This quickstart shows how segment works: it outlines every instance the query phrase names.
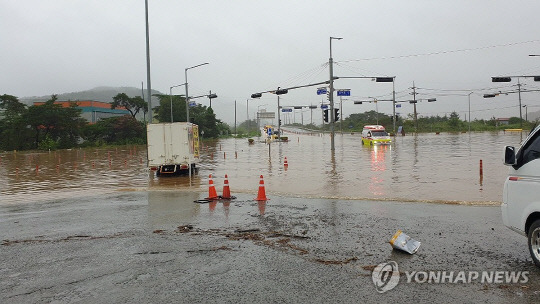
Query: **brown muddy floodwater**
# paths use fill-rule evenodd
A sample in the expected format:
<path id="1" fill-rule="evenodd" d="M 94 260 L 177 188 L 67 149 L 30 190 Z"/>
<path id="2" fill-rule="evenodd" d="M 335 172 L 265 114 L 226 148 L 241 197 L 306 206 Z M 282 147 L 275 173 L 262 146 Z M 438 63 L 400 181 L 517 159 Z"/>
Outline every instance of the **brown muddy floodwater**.
<path id="1" fill-rule="evenodd" d="M 360 134 L 336 134 L 334 156 L 330 151 L 330 138 L 328 134 L 303 134 L 290 130 L 283 135 L 289 137 L 289 142 L 266 144 L 257 142 L 249 146 L 247 139 L 225 139 L 203 144 L 199 174 L 192 177 L 191 183 L 187 176 L 158 178 L 146 167 L 146 146 L 124 146 L 109 148 L 78 149 L 44 152 L 7 152 L 0 154 L 0 204 L 12 204 L 47 201 L 69 197 L 89 196 L 116 191 L 172 190 L 206 192 L 208 187 L 208 174 L 213 174 L 219 195 L 222 188 L 224 175 L 228 174 L 232 194 L 240 192 L 256 193 L 259 185 L 259 175 L 264 175 L 267 196 L 277 195 L 323 198 L 361 199 L 445 202 L 473 202 L 478 204 L 502 201 L 502 188 L 508 169 L 502 162 L 504 145 L 518 145 L 525 136 L 520 133 L 488 132 L 465 134 L 427 134 L 400 136 L 394 138 L 391 145 L 375 147 L 361 145 Z M 483 179 L 480 178 L 479 160 L 483 160 Z M 286 156 L 289 164 L 286 170 L 282 164 Z"/>

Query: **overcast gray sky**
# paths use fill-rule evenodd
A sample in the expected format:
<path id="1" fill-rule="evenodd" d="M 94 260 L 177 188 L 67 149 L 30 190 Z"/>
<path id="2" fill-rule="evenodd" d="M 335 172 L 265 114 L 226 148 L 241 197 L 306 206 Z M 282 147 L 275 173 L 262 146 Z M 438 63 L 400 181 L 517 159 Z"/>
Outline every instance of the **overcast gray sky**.
<path id="1" fill-rule="evenodd" d="M 519 116 L 517 94 L 487 99 L 481 97 L 493 88 L 504 91 L 515 89 L 516 81 L 509 83 L 491 83 L 491 76 L 540 74 L 540 57 L 529 57 L 528 54 L 540 54 L 539 0 L 515 1 L 489 0 L 416 1 L 268 0 L 186 1 L 149 0 L 150 35 L 152 88 L 168 94 L 170 87 L 184 82 L 184 68 L 206 62 L 210 64 L 187 72 L 191 95 L 201 95 L 211 90 L 220 96 L 211 103 L 218 117 L 230 123 L 234 120 L 234 100 L 238 105 L 238 121 L 246 119 L 246 101 L 252 93 L 328 80 L 329 36 L 344 38 L 333 42 L 333 52 L 335 76 L 396 76 L 396 92 L 399 100 L 411 99 L 410 93 L 413 82 L 420 88 L 418 98 L 437 97 L 436 103 L 419 102 L 417 107 L 420 115 L 444 115 L 458 110 L 463 120 L 468 109 L 467 92 L 474 91 L 471 97 L 472 118 Z M 98 86 L 140 86 L 146 79 L 144 0 L 0 0 L 0 94 L 11 94 L 20 97 L 45 95 L 86 90 Z M 375 109 L 374 104 L 353 105 L 353 100 L 366 100 L 370 97 L 391 98 L 392 84 L 376 83 L 366 79 L 336 80 L 335 87 L 351 89 L 351 97 L 344 101 L 344 115 Z M 314 87 L 295 90 L 282 97 L 282 106 L 320 104 L 322 99 Z M 249 101 L 249 114 L 252 119 L 258 106 L 274 112 L 277 107 L 276 95 L 266 94 L 260 100 Z M 529 105 L 529 112 L 540 110 L 540 94 L 531 92 L 522 94 L 523 104 Z M 540 83 L 523 78 L 524 89 L 540 89 Z M 379 110 L 388 114 L 392 112 L 391 102 L 379 102 Z M 397 110 L 404 116 L 412 111 L 412 106 L 407 103 Z M 183 94 L 183 88 L 174 88 L 172 93 Z M 208 105 L 208 101 L 200 99 L 200 103 Z M 315 122 L 320 123 L 320 114 Z"/>

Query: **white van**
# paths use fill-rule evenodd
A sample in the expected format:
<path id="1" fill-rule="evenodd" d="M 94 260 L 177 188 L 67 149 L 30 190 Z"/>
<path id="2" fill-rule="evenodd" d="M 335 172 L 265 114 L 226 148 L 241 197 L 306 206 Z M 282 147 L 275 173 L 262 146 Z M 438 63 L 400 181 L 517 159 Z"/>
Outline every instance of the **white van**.
<path id="1" fill-rule="evenodd" d="M 367 125 L 363 127 L 362 136 L 362 143 L 365 145 L 374 145 L 391 144 L 391 138 L 382 125 Z"/>
<path id="2" fill-rule="evenodd" d="M 518 151 L 512 146 L 505 146 L 505 154 L 504 163 L 511 167 L 509 171 L 509 176 L 505 182 L 503 192 L 502 216 L 504 224 L 511 229 L 519 233 L 528 237 L 528 245 L 530 253 L 535 264 L 540 267 L 540 125 L 527 137 Z"/>

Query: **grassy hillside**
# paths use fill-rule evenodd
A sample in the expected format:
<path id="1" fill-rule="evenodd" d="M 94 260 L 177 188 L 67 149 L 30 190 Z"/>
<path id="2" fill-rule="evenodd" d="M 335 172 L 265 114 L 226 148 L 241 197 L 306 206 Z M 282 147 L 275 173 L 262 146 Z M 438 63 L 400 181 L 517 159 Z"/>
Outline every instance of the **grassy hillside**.
<path id="1" fill-rule="evenodd" d="M 124 93 L 131 97 L 137 96 L 141 96 L 142 92 L 140 88 L 130 87 L 98 87 L 84 91 L 58 94 L 58 100 L 63 101 L 72 100 L 70 101 L 85 100 L 91 100 L 111 103 L 113 100 L 112 98 L 119 93 Z M 30 106 L 34 102 L 50 100 L 50 95 L 46 96 L 19 97 L 20 101 Z M 152 97 L 152 105 L 158 105 L 159 101 L 156 97 Z M 152 94 L 160 94 L 160 92 L 152 89 Z M 147 94 L 147 90 L 144 90 L 144 98 L 146 101 Z"/>

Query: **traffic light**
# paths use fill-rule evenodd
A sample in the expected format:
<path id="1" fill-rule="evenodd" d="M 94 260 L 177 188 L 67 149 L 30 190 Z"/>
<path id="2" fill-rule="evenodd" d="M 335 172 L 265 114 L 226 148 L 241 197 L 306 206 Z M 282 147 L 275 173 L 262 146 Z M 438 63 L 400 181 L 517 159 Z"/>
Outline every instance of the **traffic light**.
<path id="1" fill-rule="evenodd" d="M 378 77 L 374 80 L 376 80 L 376 82 L 393 82 L 393 78 L 391 77 Z"/>
<path id="2" fill-rule="evenodd" d="M 323 110 L 323 118 L 324 122 L 328 122 L 329 121 L 328 118 L 328 109 L 324 109 L 326 110 Z"/>
<path id="3" fill-rule="evenodd" d="M 275 91 L 275 94 L 278 95 L 286 94 L 288 93 L 288 89 L 279 89 Z"/>
<path id="4" fill-rule="evenodd" d="M 486 98 L 493 98 L 498 94 L 484 94 L 483 97 Z"/>
<path id="5" fill-rule="evenodd" d="M 281 126 L 282 125 L 281 120 L 280 118 L 279 122 L 279 126 Z"/>
<path id="6" fill-rule="evenodd" d="M 335 117 L 334 121 L 339 121 L 339 109 L 335 108 L 337 109 L 334 109 L 334 114 L 335 112 L 334 119 Z"/>
<path id="7" fill-rule="evenodd" d="M 492 77 L 492 82 L 511 82 L 511 78 L 509 77 Z"/>
<path id="8" fill-rule="evenodd" d="M 540 81 L 540 76 L 534 76 L 534 81 Z"/>
<path id="9" fill-rule="evenodd" d="M 251 95 L 251 98 L 260 98 L 262 95 L 262 93 L 255 93 Z"/>

